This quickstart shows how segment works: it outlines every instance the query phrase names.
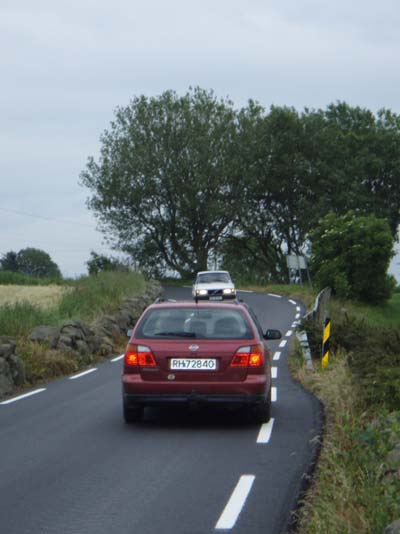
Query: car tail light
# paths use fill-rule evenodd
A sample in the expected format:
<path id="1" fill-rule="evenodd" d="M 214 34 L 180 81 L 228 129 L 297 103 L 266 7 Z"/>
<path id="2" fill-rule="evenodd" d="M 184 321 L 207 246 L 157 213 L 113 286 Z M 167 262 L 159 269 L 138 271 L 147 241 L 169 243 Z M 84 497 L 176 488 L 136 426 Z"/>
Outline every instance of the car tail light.
<path id="1" fill-rule="evenodd" d="M 146 346 L 129 344 L 125 353 L 124 359 L 125 365 L 129 366 L 150 367 L 156 367 L 156 362 L 150 348 Z"/>
<path id="2" fill-rule="evenodd" d="M 260 367 L 264 364 L 263 350 L 261 345 L 254 345 L 252 346 L 248 346 L 240 347 L 236 352 L 232 359 L 230 366 L 235 367 Z"/>

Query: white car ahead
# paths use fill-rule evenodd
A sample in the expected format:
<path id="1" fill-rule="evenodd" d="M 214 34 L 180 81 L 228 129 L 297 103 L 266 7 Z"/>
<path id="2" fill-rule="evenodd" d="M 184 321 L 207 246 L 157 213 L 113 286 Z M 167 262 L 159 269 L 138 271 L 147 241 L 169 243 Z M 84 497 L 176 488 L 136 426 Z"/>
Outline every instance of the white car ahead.
<path id="1" fill-rule="evenodd" d="M 219 300 L 228 299 L 232 299 L 236 297 L 236 289 L 228 271 L 202 271 L 197 273 L 197 276 L 192 291 L 193 298 L 198 299 Z"/>

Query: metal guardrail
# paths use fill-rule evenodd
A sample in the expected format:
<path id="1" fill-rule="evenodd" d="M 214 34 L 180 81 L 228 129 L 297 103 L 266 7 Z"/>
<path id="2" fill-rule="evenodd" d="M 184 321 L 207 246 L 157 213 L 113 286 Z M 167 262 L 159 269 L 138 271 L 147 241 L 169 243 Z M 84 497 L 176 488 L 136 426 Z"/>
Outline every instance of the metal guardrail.
<path id="1" fill-rule="evenodd" d="M 318 323 L 323 324 L 326 317 L 327 310 L 329 301 L 331 296 L 331 288 L 326 287 L 319 293 L 315 301 L 314 308 L 303 317 L 303 321 L 316 320 Z"/>
<path id="2" fill-rule="evenodd" d="M 331 289 L 326 286 L 318 295 L 315 302 L 314 308 L 303 317 L 303 321 L 315 321 L 321 324 L 324 324 L 328 315 L 328 306 L 331 294 Z M 299 341 L 306 367 L 309 371 L 314 369 L 309 345 L 306 331 L 302 330 L 297 333 L 297 337 Z M 329 354 L 329 341 L 327 341 L 328 345 L 326 354 L 328 354 Z M 328 358 L 328 355 L 327 355 L 325 360 L 327 365 Z M 324 332 L 324 347 L 326 341 Z"/>

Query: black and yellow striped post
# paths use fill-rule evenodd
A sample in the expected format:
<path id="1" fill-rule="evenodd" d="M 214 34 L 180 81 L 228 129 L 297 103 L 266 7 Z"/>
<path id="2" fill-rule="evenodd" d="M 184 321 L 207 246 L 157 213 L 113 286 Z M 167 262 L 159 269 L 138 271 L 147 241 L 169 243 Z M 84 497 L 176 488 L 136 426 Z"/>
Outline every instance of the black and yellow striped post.
<path id="1" fill-rule="evenodd" d="M 331 322 L 329 317 L 326 317 L 324 324 L 323 340 L 322 349 L 322 368 L 324 368 L 328 365 L 329 359 L 329 355 L 330 333 L 330 326 Z"/>

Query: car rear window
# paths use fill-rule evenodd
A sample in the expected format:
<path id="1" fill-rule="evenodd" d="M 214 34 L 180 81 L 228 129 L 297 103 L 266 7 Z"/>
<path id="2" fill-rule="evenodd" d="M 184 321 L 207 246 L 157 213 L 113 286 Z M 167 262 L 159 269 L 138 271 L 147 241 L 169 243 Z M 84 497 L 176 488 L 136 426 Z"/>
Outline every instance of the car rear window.
<path id="1" fill-rule="evenodd" d="M 224 308 L 187 308 L 170 308 L 150 309 L 141 320 L 135 333 L 136 338 L 156 338 L 173 339 L 180 338 L 215 339 L 250 339 L 254 336 L 252 329 L 245 314 L 240 310 Z"/>

